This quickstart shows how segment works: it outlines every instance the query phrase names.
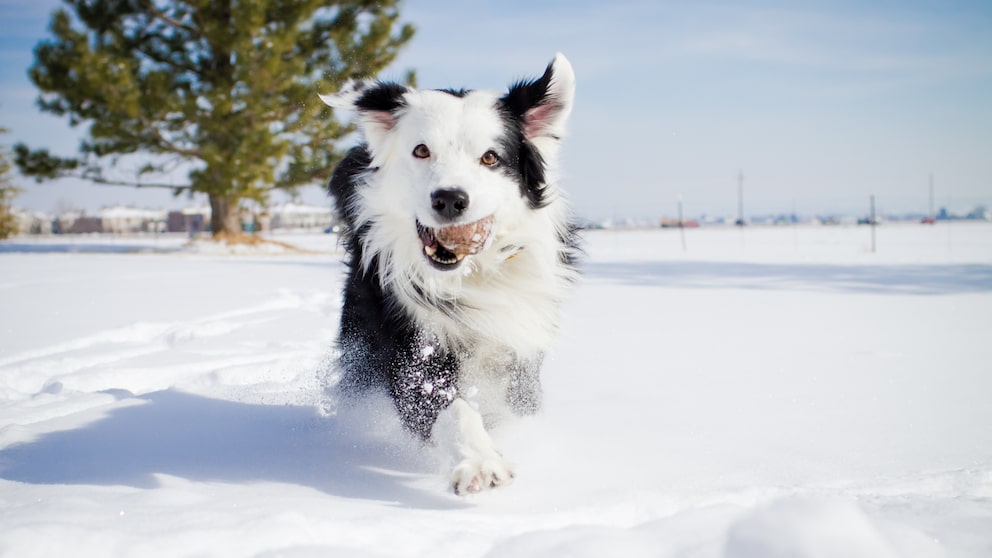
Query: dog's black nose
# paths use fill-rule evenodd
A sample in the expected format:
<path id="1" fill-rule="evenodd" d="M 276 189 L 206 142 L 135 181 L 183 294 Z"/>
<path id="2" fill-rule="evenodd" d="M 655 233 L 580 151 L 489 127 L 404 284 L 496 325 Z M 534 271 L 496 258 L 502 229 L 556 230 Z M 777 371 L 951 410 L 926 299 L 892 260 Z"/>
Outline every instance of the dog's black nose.
<path id="1" fill-rule="evenodd" d="M 431 195 L 432 209 L 442 218 L 448 220 L 453 220 L 459 217 L 469 206 L 470 201 L 469 196 L 465 191 L 459 188 L 452 188 L 448 189 L 441 189 L 434 191 Z"/>

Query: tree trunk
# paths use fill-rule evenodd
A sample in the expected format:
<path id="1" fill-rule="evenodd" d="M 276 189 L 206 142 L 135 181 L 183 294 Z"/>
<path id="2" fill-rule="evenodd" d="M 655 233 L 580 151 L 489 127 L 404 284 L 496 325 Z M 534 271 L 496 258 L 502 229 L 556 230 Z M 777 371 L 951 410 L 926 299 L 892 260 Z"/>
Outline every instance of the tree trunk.
<path id="1" fill-rule="evenodd" d="M 226 197 L 222 197 L 214 194 L 209 194 L 209 201 L 211 208 L 211 220 L 212 234 L 215 239 L 223 237 L 237 237 L 242 234 L 239 210 L 237 200 L 233 200 Z"/>

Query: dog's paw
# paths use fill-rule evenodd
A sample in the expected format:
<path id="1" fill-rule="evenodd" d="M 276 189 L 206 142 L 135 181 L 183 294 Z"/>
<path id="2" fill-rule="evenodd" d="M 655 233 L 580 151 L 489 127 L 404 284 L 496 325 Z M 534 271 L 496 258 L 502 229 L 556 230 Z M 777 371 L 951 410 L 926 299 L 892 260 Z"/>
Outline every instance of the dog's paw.
<path id="1" fill-rule="evenodd" d="M 477 493 L 509 484 L 516 477 L 512 466 L 499 457 L 493 458 L 467 458 L 461 461 L 455 468 L 451 477 L 451 488 L 456 495 L 463 495 Z"/>

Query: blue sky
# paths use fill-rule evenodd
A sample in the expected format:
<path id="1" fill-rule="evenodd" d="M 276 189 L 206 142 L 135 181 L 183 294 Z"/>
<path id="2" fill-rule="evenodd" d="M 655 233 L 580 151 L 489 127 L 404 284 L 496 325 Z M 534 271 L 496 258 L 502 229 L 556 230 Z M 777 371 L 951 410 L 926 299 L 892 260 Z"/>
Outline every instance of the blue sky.
<path id="1" fill-rule="evenodd" d="M 747 213 L 858 211 L 874 192 L 881 208 L 895 211 L 926 210 L 928 176 L 933 173 L 938 204 L 966 209 L 978 203 L 992 204 L 992 2 L 916 1 L 897 2 L 665 2 L 649 1 L 589 2 L 458 2 L 422 0 L 404 3 L 403 19 L 417 25 L 418 35 L 383 77 L 400 77 L 407 68 L 417 69 L 420 86 L 504 89 L 510 81 L 539 74 L 558 50 L 568 55 L 578 77 L 577 100 L 563 154 L 565 184 L 578 213 L 594 218 L 673 215 L 680 194 L 689 214 L 735 214 L 738 170 L 743 170 Z M 35 91 L 25 76 L 34 45 L 45 36 L 49 14 L 58 2 L 40 0 L 29 4 L 0 0 L 0 124 L 12 130 L 2 142 L 50 146 L 55 152 L 72 153 L 80 136 L 60 120 L 33 109 Z M 164 193 L 66 183 L 35 185 L 27 180 L 20 204 L 48 211 L 60 203 L 90 209 L 117 202 L 175 206 L 185 203 Z M 307 201 L 323 203 L 317 187 L 305 191 Z"/>

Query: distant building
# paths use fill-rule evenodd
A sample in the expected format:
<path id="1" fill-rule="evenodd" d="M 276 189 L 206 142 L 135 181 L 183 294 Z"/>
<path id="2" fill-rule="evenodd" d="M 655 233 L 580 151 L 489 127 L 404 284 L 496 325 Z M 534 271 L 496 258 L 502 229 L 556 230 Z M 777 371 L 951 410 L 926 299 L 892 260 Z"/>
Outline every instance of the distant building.
<path id="1" fill-rule="evenodd" d="M 330 207 L 320 206 L 310 206 L 290 202 L 285 204 L 275 206 L 269 209 L 270 227 L 276 229 L 324 230 L 334 225 L 334 214 Z"/>
<path id="2" fill-rule="evenodd" d="M 102 232 L 102 223 L 100 217 L 87 216 L 85 211 L 74 210 L 71 210 L 60 213 L 51 220 L 51 232 L 54 234 L 85 234 Z"/>
<path id="3" fill-rule="evenodd" d="M 152 232 L 159 233 L 166 231 L 167 212 L 163 210 L 152 210 L 123 206 L 116 206 L 101 210 L 100 215 L 103 232 L 115 234 L 128 234 Z"/>
<path id="4" fill-rule="evenodd" d="M 666 218 L 662 218 L 660 222 L 661 228 L 677 228 L 681 227 L 686 228 L 698 228 L 700 225 L 699 221 L 692 219 L 685 219 L 681 221 L 677 219 Z"/>
<path id="5" fill-rule="evenodd" d="M 51 234 L 52 230 L 52 219 L 50 216 L 40 212 L 35 212 L 19 209 L 15 209 L 13 213 L 17 223 L 18 234 Z"/>
<path id="6" fill-rule="evenodd" d="M 103 222 L 100 217 L 82 216 L 73 221 L 69 226 L 61 231 L 65 234 L 89 234 L 100 233 L 104 231 L 103 226 Z"/>
<path id="7" fill-rule="evenodd" d="M 198 207 L 186 208 L 179 211 L 172 211 L 168 213 L 166 223 L 166 231 L 176 233 L 181 232 L 191 234 L 196 234 L 207 230 L 209 225 L 212 212 L 208 206 L 202 206 Z"/>
<path id="8" fill-rule="evenodd" d="M 992 212 L 989 211 L 986 206 L 982 205 L 978 205 L 970 212 L 965 216 L 966 219 L 973 220 L 992 220 Z"/>
<path id="9" fill-rule="evenodd" d="M 992 211 L 988 210 L 987 206 L 981 204 L 976 206 L 969 213 L 952 213 L 945 207 L 940 208 L 936 216 L 936 221 L 953 220 L 969 220 L 992 221 Z"/>

